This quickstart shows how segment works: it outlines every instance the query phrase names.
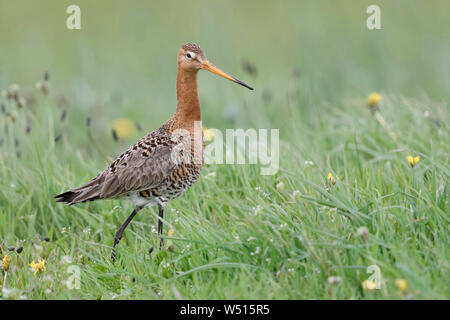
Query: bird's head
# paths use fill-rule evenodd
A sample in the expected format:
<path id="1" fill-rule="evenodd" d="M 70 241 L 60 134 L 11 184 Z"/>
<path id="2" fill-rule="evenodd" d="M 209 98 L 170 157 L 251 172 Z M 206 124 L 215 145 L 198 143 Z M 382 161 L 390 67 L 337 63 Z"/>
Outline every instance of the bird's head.
<path id="1" fill-rule="evenodd" d="M 183 70 L 189 72 L 196 72 L 201 69 L 209 71 L 223 77 L 239 84 L 253 91 L 253 88 L 243 82 L 219 69 L 209 62 L 206 57 L 201 48 L 197 45 L 193 43 L 187 43 L 182 46 L 179 51 L 178 56 L 178 67 Z"/>

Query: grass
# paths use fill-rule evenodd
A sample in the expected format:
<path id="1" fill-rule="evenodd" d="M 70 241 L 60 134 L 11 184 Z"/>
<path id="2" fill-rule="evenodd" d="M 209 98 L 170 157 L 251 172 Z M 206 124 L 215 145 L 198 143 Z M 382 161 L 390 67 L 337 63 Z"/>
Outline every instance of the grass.
<path id="1" fill-rule="evenodd" d="M 115 141 L 111 135 L 111 124 L 115 118 L 125 117 L 139 122 L 146 132 L 156 128 L 175 109 L 174 72 L 162 72 L 155 62 L 145 61 L 156 74 L 162 74 L 161 82 L 145 74 L 132 75 L 132 85 L 121 77 L 111 80 L 114 73 L 124 74 L 121 65 L 107 70 L 106 65 L 113 66 L 109 50 L 93 44 L 91 50 L 105 54 L 106 60 L 95 67 L 95 57 L 79 58 L 86 66 L 73 82 L 69 66 L 58 60 L 51 64 L 49 95 L 44 94 L 33 87 L 37 77 L 32 71 L 16 74 L 10 65 L 0 77 L 1 89 L 13 82 L 21 82 L 20 94 L 27 97 L 27 105 L 19 109 L 13 100 L 1 97 L 6 112 L 0 114 L 0 259 L 9 254 L 12 258 L 1 298 L 56 299 L 372 299 L 446 299 L 450 297 L 448 277 L 449 263 L 449 171 L 448 88 L 444 68 L 433 73 L 425 71 L 432 65 L 448 66 L 447 55 L 420 65 L 421 53 L 405 48 L 403 62 L 385 60 L 363 44 L 372 41 L 379 43 L 376 51 L 401 52 L 403 45 L 359 31 L 344 36 L 357 50 L 339 56 L 339 46 L 332 47 L 339 63 L 330 65 L 328 53 L 319 52 L 313 58 L 320 62 L 311 67 L 305 55 L 298 63 L 295 43 L 283 64 L 258 51 L 254 58 L 260 74 L 253 79 L 237 68 L 224 52 L 206 53 L 212 61 L 256 88 L 254 93 L 207 75 L 200 75 L 199 84 L 205 126 L 222 128 L 280 128 L 280 171 L 274 176 L 261 176 L 257 165 L 206 165 L 197 183 L 180 198 L 171 202 L 167 208 L 164 235 L 171 228 L 175 233 L 167 242 L 174 247 L 147 253 L 151 246 L 157 247 L 156 208 L 142 210 L 127 229 L 117 251 L 117 261 L 113 264 L 109 258 L 115 232 L 132 210 L 131 204 L 123 201 L 100 201 L 68 207 L 54 202 L 53 196 L 90 179 L 106 166 L 111 156 L 118 155 L 145 132 Z M 306 44 L 316 47 L 326 42 L 337 45 L 339 41 L 324 36 L 316 24 L 307 29 L 295 29 Z M 364 290 L 361 284 L 371 276 L 366 271 L 371 264 L 380 267 L 382 281 L 380 290 Z M 372 113 L 366 102 L 367 93 L 379 89 L 383 97 L 378 112 Z M 398 25 L 391 25 L 388 35 L 412 27 L 421 36 L 429 33 L 399 17 Z M 343 7 L 328 25 L 339 25 L 337 33 L 357 22 L 351 19 L 343 26 L 338 23 L 348 14 Z M 70 265 L 80 270 L 80 289 L 69 289 L 66 284 L 72 275 Z M 431 17 L 423 10 L 429 30 L 442 30 L 439 15 Z M 133 69 L 133 60 L 144 61 L 127 50 L 119 50 L 117 54 Z M 255 44 L 245 44 L 241 51 L 249 55 L 264 42 L 255 34 Z M 447 54 L 450 49 L 437 38 L 427 38 L 431 46 Z M 46 270 L 34 274 L 28 264 L 45 258 Z M 395 284 L 396 279 L 406 279 L 409 288 L 402 292 Z M 421 156 L 420 161 L 412 168 L 407 161 L 408 155 Z M 7 55 L 15 69 L 26 59 Z M 329 7 L 322 3 L 306 12 L 318 14 Z M 408 68 L 413 66 L 422 77 L 408 78 Z M 237 24 L 248 24 L 249 32 L 260 22 L 237 20 Z M 44 53 L 38 45 L 33 61 L 37 64 Z M 172 49 L 170 58 L 160 58 L 174 70 Z M 281 13 L 293 25 L 290 10 Z M 294 67 L 299 65 L 300 77 L 291 75 Z M 7 40 L 13 49 L 18 42 L 11 36 Z M 330 172 L 337 179 L 334 185 L 326 178 Z M 152 101 L 150 105 L 145 92 L 149 86 Z M 89 39 L 101 39 L 94 29 Z M 339 283 L 329 283 L 330 277 L 340 277 Z M 200 20 L 189 25 L 192 29 L 203 24 Z M 32 46 L 32 40 L 22 40 L 24 47 Z M 394 70 L 389 81 L 385 78 L 389 68 Z M 105 78 L 106 84 L 94 84 L 98 78 Z M 8 251 L 12 248 L 24 247 L 22 252 Z M 237 106 L 236 116 L 226 116 Z M 106 72 L 99 77 L 92 69 Z M 154 50 L 150 42 L 143 50 Z M 394 15 L 396 7 L 385 15 Z M 213 34 L 225 36 L 213 28 Z M 235 41 L 224 39 L 229 46 Z M 318 72 L 328 71 L 328 77 Z"/>

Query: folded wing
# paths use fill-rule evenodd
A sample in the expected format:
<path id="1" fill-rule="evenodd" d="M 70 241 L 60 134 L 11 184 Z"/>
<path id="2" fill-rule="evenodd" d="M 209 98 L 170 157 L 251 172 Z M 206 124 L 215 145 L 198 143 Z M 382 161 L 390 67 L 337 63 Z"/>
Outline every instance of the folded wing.
<path id="1" fill-rule="evenodd" d="M 161 131 L 157 131 L 150 134 L 140 140 L 115 160 L 110 166 L 89 182 L 79 187 L 58 195 L 55 197 L 57 202 L 65 202 L 69 205 L 82 202 L 100 199 L 112 198 L 116 198 L 126 194 L 132 191 L 139 191 L 144 190 L 158 186 L 166 177 L 172 173 L 176 166 L 171 157 L 172 151 L 175 145 L 170 139 L 168 134 L 161 135 Z"/>

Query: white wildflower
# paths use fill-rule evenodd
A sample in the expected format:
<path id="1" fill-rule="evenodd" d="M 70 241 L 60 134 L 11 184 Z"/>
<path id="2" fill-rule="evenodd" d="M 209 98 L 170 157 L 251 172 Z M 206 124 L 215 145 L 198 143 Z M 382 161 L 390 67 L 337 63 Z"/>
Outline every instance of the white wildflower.
<path id="1" fill-rule="evenodd" d="M 281 224 L 279 228 L 280 230 L 288 227 L 288 224 L 286 223 L 282 223 L 284 224 Z"/>
<path id="2" fill-rule="evenodd" d="M 260 212 L 262 208 L 261 205 L 257 205 L 254 209 L 253 212 L 252 216 L 253 214 L 253 216 L 257 216 Z"/>
<path id="3" fill-rule="evenodd" d="M 332 276 L 328 277 L 328 284 L 332 285 L 339 284 L 341 281 L 341 277 L 337 276 Z"/>
<path id="4" fill-rule="evenodd" d="M 206 178 L 215 178 L 216 176 L 216 172 L 211 172 L 207 174 Z"/>
<path id="5" fill-rule="evenodd" d="M 276 186 L 276 189 L 282 191 L 280 190 L 284 190 L 284 186 L 285 187 L 283 182 L 279 182 Z"/>
<path id="6" fill-rule="evenodd" d="M 367 241 L 369 236 L 369 232 L 368 228 L 363 226 L 364 227 L 359 227 L 357 230 L 358 237 L 359 235 L 365 242 Z"/>
<path id="7" fill-rule="evenodd" d="M 259 246 L 257 247 L 256 248 L 255 252 L 251 252 L 251 255 L 256 255 L 260 253 L 261 252 L 261 248 Z"/>
<path id="8" fill-rule="evenodd" d="M 69 255 L 65 255 L 61 257 L 61 262 L 64 264 L 68 264 L 72 263 L 72 259 Z"/>

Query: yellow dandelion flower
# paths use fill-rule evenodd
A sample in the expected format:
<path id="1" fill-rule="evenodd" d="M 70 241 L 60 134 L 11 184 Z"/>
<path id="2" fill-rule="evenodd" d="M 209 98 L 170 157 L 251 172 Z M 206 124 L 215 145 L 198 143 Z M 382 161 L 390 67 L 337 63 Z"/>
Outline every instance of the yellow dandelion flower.
<path id="1" fill-rule="evenodd" d="M 371 107 L 377 107 L 382 97 L 381 94 L 375 92 L 370 94 L 369 93 L 367 100 L 367 104 Z"/>
<path id="2" fill-rule="evenodd" d="M 173 229 L 169 229 L 168 233 L 168 237 L 173 237 L 174 235 L 174 230 Z"/>
<path id="3" fill-rule="evenodd" d="M 334 186 L 336 182 L 336 181 L 334 176 L 333 176 L 331 172 L 328 174 L 327 180 L 328 179 Z"/>
<path id="4" fill-rule="evenodd" d="M 366 280 L 362 282 L 362 286 L 364 290 L 374 290 L 376 289 L 376 285 L 375 281 L 370 280 Z"/>
<path id="5" fill-rule="evenodd" d="M 45 268 L 45 259 L 44 259 L 42 260 L 41 260 L 37 263 L 36 264 L 33 260 L 29 265 L 33 270 L 35 270 L 34 274 L 36 274 L 36 273 L 44 270 Z"/>
<path id="6" fill-rule="evenodd" d="M 407 157 L 408 163 L 412 166 L 410 167 L 414 167 L 420 160 L 420 157 L 418 156 L 414 157 L 410 155 L 410 156 Z"/>
<path id="7" fill-rule="evenodd" d="M 203 132 L 205 140 L 206 141 L 210 141 L 214 140 L 214 134 L 212 129 L 209 129 L 205 127 L 203 127 Z"/>
<path id="8" fill-rule="evenodd" d="M 137 128 L 134 122 L 128 119 L 124 118 L 119 118 L 114 121 L 112 125 L 112 128 L 115 132 L 118 138 L 127 138 L 133 136 L 136 132 Z"/>
<path id="9" fill-rule="evenodd" d="M 404 279 L 396 279 L 395 283 L 398 288 L 399 288 L 402 293 L 406 292 L 408 288 L 408 282 Z"/>
<path id="10" fill-rule="evenodd" d="M 4 270 L 7 271 L 9 269 L 9 265 L 10 265 L 12 259 L 11 256 L 7 255 L 6 254 L 2 260 L 2 263 L 1 264 Z"/>

